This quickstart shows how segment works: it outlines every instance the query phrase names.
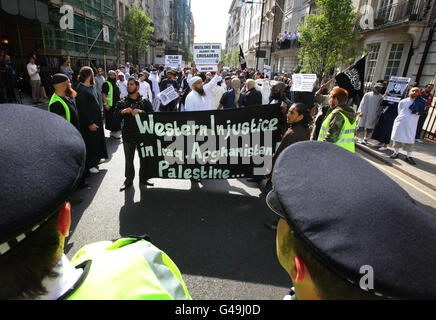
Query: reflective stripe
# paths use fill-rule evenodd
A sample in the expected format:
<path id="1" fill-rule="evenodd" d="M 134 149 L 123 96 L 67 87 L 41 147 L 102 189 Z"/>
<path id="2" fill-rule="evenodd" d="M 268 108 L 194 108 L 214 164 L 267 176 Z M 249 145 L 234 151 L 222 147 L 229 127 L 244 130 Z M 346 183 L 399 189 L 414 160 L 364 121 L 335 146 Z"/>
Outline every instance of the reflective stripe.
<path id="1" fill-rule="evenodd" d="M 326 132 L 330 129 L 324 126 L 322 126 L 321 129 L 322 131 L 326 131 Z"/>
<path id="2" fill-rule="evenodd" d="M 341 135 L 348 134 L 353 134 L 357 131 L 354 129 L 349 129 L 351 130 L 347 130 L 341 131 Z"/>
<path id="3" fill-rule="evenodd" d="M 341 139 L 336 142 L 337 143 L 354 143 L 354 139 Z"/>
<path id="4" fill-rule="evenodd" d="M 143 254 L 149 265 L 153 271 L 156 275 L 162 285 L 173 298 L 177 300 L 188 300 L 183 287 L 179 281 L 173 274 L 171 270 L 163 261 L 162 251 L 154 247 L 149 243 L 147 243 L 147 249 Z"/>

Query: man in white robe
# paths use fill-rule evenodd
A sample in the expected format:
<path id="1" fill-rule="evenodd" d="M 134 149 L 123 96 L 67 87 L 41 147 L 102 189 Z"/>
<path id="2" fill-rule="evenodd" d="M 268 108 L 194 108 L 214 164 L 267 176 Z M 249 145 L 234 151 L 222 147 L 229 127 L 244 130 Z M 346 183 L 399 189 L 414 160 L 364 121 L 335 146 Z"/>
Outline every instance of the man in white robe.
<path id="1" fill-rule="evenodd" d="M 221 76 L 220 76 L 222 68 L 222 61 L 218 66 L 218 71 L 208 84 L 203 84 L 201 77 L 189 77 L 188 80 L 190 87 L 191 85 L 192 91 L 188 95 L 185 102 L 185 111 L 195 111 L 212 110 L 211 95 L 212 89 L 216 86 L 218 82 L 222 80 Z"/>
<path id="2" fill-rule="evenodd" d="M 416 87 L 412 88 L 409 94 L 409 98 L 401 100 L 398 106 L 398 115 L 395 120 L 391 138 L 394 142 L 394 146 L 395 152 L 389 157 L 392 159 L 397 159 L 399 156 L 401 146 L 407 152 L 407 156 L 405 160 L 412 165 L 416 165 L 416 164 L 412 157 L 413 147 L 415 140 L 416 132 L 419 118 L 419 114 L 413 114 L 410 108 L 413 104 L 418 96 L 420 92 L 420 88 Z"/>
<path id="3" fill-rule="evenodd" d="M 128 94 L 127 87 L 127 83 L 128 83 L 126 79 L 125 78 L 125 74 L 121 72 L 118 75 L 119 79 L 118 81 L 118 85 L 120 89 L 121 97 L 123 100 Z"/>
<path id="4" fill-rule="evenodd" d="M 368 142 L 367 140 L 374 130 L 374 129 L 377 124 L 383 108 L 381 105 L 383 98 L 381 92 L 383 88 L 383 84 L 378 83 L 374 85 L 373 91 L 365 94 L 359 106 L 360 116 L 358 124 L 358 129 L 356 133 L 356 143 L 361 133 L 361 132 L 365 132 L 365 136 L 361 143 L 367 146 Z"/>
<path id="5" fill-rule="evenodd" d="M 145 80 L 145 74 L 141 73 L 140 76 L 140 83 L 139 94 L 144 97 L 148 99 L 152 104 L 153 101 L 153 95 L 150 86 Z"/>

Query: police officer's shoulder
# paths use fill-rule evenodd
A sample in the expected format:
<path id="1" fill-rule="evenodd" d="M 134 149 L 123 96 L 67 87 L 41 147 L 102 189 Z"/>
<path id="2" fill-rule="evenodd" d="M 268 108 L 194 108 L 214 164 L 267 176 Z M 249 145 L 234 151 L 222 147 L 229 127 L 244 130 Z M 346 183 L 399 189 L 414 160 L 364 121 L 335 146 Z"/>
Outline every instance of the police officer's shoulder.
<path id="1" fill-rule="evenodd" d="M 418 206 L 408 193 L 392 180 L 369 163 L 358 156 L 334 144 L 310 141 L 297 143 L 284 150 L 277 160 L 272 179 L 274 189 L 267 197 L 267 202 L 271 209 L 287 221 L 290 227 L 311 253 L 324 267 L 332 271 L 343 280 L 359 288 L 363 269 L 368 268 L 373 271 L 375 288 L 371 293 L 379 297 L 396 298 L 436 298 L 436 277 L 434 273 L 436 262 L 434 251 L 436 247 L 436 217 Z"/>
<path id="2" fill-rule="evenodd" d="M 75 189 L 84 170 L 85 162 L 85 145 L 81 136 L 75 127 L 57 115 L 32 107 L 20 105 L 4 104 L 0 109 L 0 154 L 5 156 L 0 158 L 0 201 L 1 205 L 0 216 L 0 256 L 5 254 L 24 239 L 57 212 Z"/>

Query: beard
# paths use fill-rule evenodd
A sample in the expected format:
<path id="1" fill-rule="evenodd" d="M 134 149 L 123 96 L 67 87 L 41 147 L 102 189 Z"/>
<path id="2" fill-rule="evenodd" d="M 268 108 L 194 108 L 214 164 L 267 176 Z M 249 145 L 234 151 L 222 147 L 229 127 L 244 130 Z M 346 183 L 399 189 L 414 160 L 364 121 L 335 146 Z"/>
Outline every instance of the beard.
<path id="1" fill-rule="evenodd" d="M 203 88 L 194 88 L 195 91 L 201 96 L 205 96 L 206 94 Z"/>
<path id="2" fill-rule="evenodd" d="M 65 94 L 66 92 L 66 96 L 68 96 L 72 98 L 76 98 L 77 94 L 77 92 L 70 87 L 72 86 L 68 86 L 66 89 Z"/>

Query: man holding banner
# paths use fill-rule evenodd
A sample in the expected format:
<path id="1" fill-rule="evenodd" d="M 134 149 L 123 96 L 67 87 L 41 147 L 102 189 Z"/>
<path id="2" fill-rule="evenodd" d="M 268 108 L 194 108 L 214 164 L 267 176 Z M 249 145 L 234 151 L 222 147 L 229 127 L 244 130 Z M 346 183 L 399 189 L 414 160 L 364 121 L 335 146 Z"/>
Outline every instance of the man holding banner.
<path id="1" fill-rule="evenodd" d="M 122 133 L 125 158 L 125 183 L 121 186 L 120 191 L 124 191 L 132 186 L 135 175 L 134 160 L 135 154 L 135 150 L 138 150 L 139 155 L 141 155 L 139 147 L 140 140 L 138 127 L 135 118 L 136 115 L 142 113 L 153 113 L 153 108 L 149 100 L 140 95 L 139 92 L 140 84 L 134 77 L 129 78 L 127 87 L 128 91 L 128 96 L 118 103 L 116 109 L 116 113 L 122 124 Z M 140 184 L 144 185 L 153 186 L 147 180 L 144 173 L 145 165 L 145 158 L 140 156 L 140 179 Z"/>
<path id="2" fill-rule="evenodd" d="M 165 79 L 161 82 L 160 87 L 160 91 L 162 92 L 172 86 L 174 89 L 179 95 L 180 97 L 179 90 L 179 86 L 177 80 L 177 75 L 175 71 L 170 69 L 167 73 L 167 79 Z M 160 106 L 159 110 L 162 112 L 173 112 L 177 111 L 177 105 L 178 101 L 177 99 L 172 101 L 167 104 L 166 105 L 162 103 Z"/>

